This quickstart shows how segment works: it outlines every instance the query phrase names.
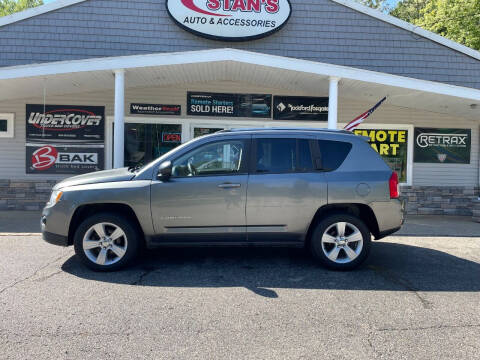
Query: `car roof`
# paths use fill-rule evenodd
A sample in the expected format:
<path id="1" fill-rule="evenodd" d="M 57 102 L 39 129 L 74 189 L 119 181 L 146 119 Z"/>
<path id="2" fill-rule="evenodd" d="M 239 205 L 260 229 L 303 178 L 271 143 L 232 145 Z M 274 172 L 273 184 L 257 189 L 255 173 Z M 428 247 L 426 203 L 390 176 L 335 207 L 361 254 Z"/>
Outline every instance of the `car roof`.
<path id="1" fill-rule="evenodd" d="M 353 133 L 346 130 L 341 130 L 322 128 L 316 128 L 294 127 L 265 127 L 255 128 L 236 128 L 219 131 L 222 133 L 227 133 L 250 132 L 254 133 L 263 132 L 313 132 L 317 133 L 320 132 L 324 133 L 341 134 L 345 134 L 352 135 Z"/>

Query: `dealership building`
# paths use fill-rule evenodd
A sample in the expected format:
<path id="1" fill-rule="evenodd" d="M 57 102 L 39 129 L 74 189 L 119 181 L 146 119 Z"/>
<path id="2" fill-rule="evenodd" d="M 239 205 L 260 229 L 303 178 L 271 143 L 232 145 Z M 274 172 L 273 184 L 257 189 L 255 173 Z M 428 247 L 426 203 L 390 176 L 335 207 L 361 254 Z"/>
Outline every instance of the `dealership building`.
<path id="1" fill-rule="evenodd" d="M 479 193 L 480 53 L 474 50 L 350 0 L 85 0 L 58 0 L 48 4 L 0 19 L 0 209 L 37 209 L 43 206 L 53 185 L 66 177 L 91 171 L 142 164 L 195 137 L 225 129 L 244 127 L 290 127 L 341 128 L 386 97 L 384 101 L 354 132 L 370 138 L 370 143 L 398 173 L 409 214 L 474 215 Z"/>

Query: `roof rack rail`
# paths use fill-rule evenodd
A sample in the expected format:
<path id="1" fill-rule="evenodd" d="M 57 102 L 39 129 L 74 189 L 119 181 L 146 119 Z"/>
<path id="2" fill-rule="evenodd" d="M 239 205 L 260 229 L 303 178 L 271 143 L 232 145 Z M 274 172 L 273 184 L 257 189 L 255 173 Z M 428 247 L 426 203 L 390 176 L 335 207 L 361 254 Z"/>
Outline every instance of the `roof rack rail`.
<path id="1" fill-rule="evenodd" d="M 352 134 L 352 132 L 345 130 L 341 129 L 337 130 L 338 129 L 316 128 L 293 127 L 262 127 L 260 128 L 235 128 L 222 130 L 219 132 L 237 132 L 260 131 L 312 131 L 325 132 L 345 134 Z"/>

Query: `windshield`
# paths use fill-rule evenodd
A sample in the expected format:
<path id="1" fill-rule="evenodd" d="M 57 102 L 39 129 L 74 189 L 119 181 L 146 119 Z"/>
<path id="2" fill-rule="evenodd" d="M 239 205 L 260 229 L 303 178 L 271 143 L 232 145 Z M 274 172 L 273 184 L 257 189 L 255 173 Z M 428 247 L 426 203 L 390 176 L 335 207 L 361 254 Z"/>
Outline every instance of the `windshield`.
<path id="1" fill-rule="evenodd" d="M 199 140 L 199 139 L 203 137 L 199 137 L 190 140 L 187 142 L 175 148 L 164 154 L 158 158 L 146 164 L 144 164 L 140 163 L 134 166 L 129 167 L 128 170 L 137 173 L 149 170 L 152 167 L 162 162 L 167 158 L 179 151 L 180 151 L 192 143 Z"/>

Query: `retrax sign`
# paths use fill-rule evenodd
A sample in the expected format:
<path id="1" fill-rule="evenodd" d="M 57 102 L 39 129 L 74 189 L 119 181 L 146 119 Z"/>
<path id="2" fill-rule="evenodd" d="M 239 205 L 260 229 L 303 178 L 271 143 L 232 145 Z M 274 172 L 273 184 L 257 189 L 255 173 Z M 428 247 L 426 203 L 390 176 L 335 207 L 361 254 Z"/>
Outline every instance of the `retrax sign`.
<path id="1" fill-rule="evenodd" d="M 208 38 L 218 40 L 241 41 L 255 39 L 267 36 L 281 29 L 287 22 L 291 14 L 291 5 L 289 0 L 167 0 L 166 4 L 168 13 L 180 27 L 197 35 Z"/>

